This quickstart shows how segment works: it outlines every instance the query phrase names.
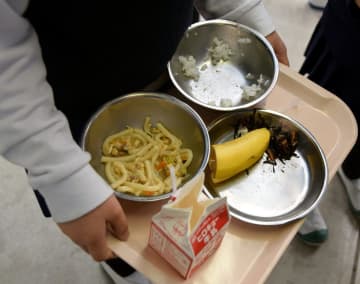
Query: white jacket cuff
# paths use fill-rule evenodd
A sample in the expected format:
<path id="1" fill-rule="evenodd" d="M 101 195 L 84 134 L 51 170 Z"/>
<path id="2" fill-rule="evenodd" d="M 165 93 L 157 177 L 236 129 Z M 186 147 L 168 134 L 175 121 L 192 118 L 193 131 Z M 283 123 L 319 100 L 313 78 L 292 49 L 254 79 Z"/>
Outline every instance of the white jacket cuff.
<path id="1" fill-rule="evenodd" d="M 114 192 L 110 187 L 95 171 L 90 165 L 87 165 L 69 177 L 54 184 L 38 189 L 44 197 L 54 220 L 58 223 L 62 223 L 76 219 L 86 214 L 100 205 L 111 196 Z"/>
<path id="2" fill-rule="evenodd" d="M 262 2 L 260 2 L 255 6 L 250 9 L 244 13 L 244 12 L 238 9 L 231 12 L 223 16 L 222 18 L 234 21 L 247 26 L 256 30 L 264 36 L 266 36 L 273 32 L 275 28 L 271 18 Z"/>

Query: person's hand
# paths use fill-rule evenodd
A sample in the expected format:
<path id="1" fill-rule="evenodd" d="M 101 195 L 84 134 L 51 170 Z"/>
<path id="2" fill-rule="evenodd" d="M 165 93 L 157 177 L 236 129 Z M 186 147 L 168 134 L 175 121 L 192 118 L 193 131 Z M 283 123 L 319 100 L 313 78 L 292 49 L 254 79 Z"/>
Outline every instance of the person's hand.
<path id="1" fill-rule="evenodd" d="M 356 5 L 360 8 L 360 0 L 355 0 Z"/>
<path id="2" fill-rule="evenodd" d="M 275 31 L 266 36 L 267 40 L 270 42 L 279 61 L 279 62 L 289 66 L 289 61 L 287 53 L 287 49 L 282 39 L 280 38 L 279 34 Z"/>
<path id="3" fill-rule="evenodd" d="M 109 232 L 120 240 L 125 241 L 128 239 L 129 234 L 127 220 L 122 208 L 116 197 L 113 195 L 98 207 L 80 218 L 64 223 L 58 223 L 58 225 L 63 232 L 65 234 L 85 251 L 92 256 L 95 261 L 101 261 L 113 258 L 115 257 L 114 253 L 108 248 L 106 241 L 106 234 Z"/>

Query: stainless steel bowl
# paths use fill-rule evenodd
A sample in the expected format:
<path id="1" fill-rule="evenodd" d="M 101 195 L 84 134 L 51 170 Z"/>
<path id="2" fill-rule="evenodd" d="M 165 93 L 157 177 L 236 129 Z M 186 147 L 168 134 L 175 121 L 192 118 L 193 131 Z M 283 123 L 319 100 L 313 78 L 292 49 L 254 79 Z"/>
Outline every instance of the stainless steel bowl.
<path id="1" fill-rule="evenodd" d="M 142 130 L 145 117 L 150 116 L 153 123 L 160 122 L 183 141 L 183 146 L 191 149 L 194 155 L 192 163 L 188 169 L 189 179 L 205 169 L 209 158 L 210 146 L 210 141 L 206 126 L 200 116 L 189 106 L 185 103 L 175 98 L 165 94 L 141 92 L 143 93 L 134 93 L 114 99 L 103 106 L 92 116 L 86 127 L 82 137 L 81 145 L 84 150 L 90 153 L 92 157 L 91 164 L 98 173 L 106 180 L 104 173 L 104 166 L 101 162 L 102 150 L 102 145 L 106 137 L 122 130 L 128 126 L 141 128 Z M 129 200 L 140 201 L 154 201 L 168 198 L 171 193 L 155 196 L 147 197 L 115 192 L 118 197 Z"/>
<path id="2" fill-rule="evenodd" d="M 222 20 L 212 20 L 192 24 L 180 42 L 174 55 L 168 64 L 168 72 L 173 83 L 176 87 L 185 97 L 198 104 L 207 108 L 224 111 L 229 111 L 245 109 L 258 105 L 265 100 L 275 85 L 278 77 L 279 70 L 278 61 L 272 48 L 266 38 L 256 31 L 248 27 L 230 21 Z M 209 49 L 212 45 L 215 37 L 230 47 L 232 54 L 228 60 L 213 66 L 209 57 Z M 196 68 L 199 73 L 198 81 L 184 75 L 183 66 L 179 60 L 179 56 L 183 56 L 187 58 L 192 55 L 196 61 Z M 245 95 L 250 93 L 249 90 L 253 84 L 260 87 L 255 96 L 250 97 Z M 231 100 L 231 105 L 226 104 Z M 225 105 L 221 103 L 225 101 Z"/>
<path id="3" fill-rule="evenodd" d="M 298 146 L 294 157 L 283 162 L 277 161 L 276 167 L 265 162 L 265 157 L 248 170 L 222 183 L 215 184 L 211 181 L 209 169 L 206 170 L 205 189 L 206 194 L 210 197 L 226 196 L 232 217 L 250 223 L 262 225 L 280 225 L 304 217 L 319 203 L 327 187 L 328 181 L 328 170 L 326 158 L 320 146 L 312 134 L 302 125 L 288 116 L 270 110 L 256 109 L 256 119 L 262 119 L 272 126 L 283 126 L 290 130 L 295 130 L 298 134 Z M 252 109 L 231 113 L 227 113 L 214 121 L 208 126 L 211 144 L 216 144 L 233 139 L 234 130 L 239 121 L 254 116 Z M 236 159 L 236 153 L 233 158 Z"/>

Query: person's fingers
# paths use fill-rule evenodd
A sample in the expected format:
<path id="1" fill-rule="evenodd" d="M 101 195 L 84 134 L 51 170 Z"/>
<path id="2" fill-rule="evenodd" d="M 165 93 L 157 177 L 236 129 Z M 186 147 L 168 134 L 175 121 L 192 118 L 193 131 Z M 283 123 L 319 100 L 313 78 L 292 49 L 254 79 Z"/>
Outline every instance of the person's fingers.
<path id="1" fill-rule="evenodd" d="M 105 236 L 98 239 L 90 244 L 86 247 L 86 251 L 91 255 L 94 260 L 99 262 L 102 261 L 110 259 L 115 257 L 114 253 L 109 249 L 107 245 Z"/>
<path id="2" fill-rule="evenodd" d="M 115 197 L 115 200 L 116 204 L 114 204 L 114 208 L 112 213 L 107 219 L 107 223 L 108 229 L 114 236 L 123 241 L 125 241 L 128 239 L 129 235 L 128 225 L 127 221 L 126 216 L 120 204 Z"/>
<path id="3" fill-rule="evenodd" d="M 130 234 L 128 228 L 127 224 L 122 223 L 124 222 L 119 222 L 119 219 L 118 219 L 114 216 L 113 220 L 108 222 L 107 225 L 107 230 L 115 237 L 122 241 L 127 241 Z"/>
<path id="4" fill-rule="evenodd" d="M 71 221 L 63 223 L 58 223 L 58 225 L 63 232 L 65 234 L 75 243 L 80 246 L 83 250 L 92 256 L 94 260 L 101 261 L 115 257 L 114 253 L 107 247 L 106 236 L 109 231 L 111 233 L 120 240 L 127 240 L 129 235 L 126 217 L 119 202 L 114 194 L 102 204 L 93 210 L 83 216 Z"/>
<path id="5" fill-rule="evenodd" d="M 82 245 L 78 244 L 79 247 L 87 253 L 89 254 L 89 252 L 86 246 L 84 245 Z"/>
<path id="6" fill-rule="evenodd" d="M 289 60 L 287 55 L 286 53 L 284 54 L 277 54 L 277 55 L 279 62 L 288 66 L 289 66 Z"/>
<path id="7" fill-rule="evenodd" d="M 266 36 L 267 40 L 269 41 L 272 46 L 277 57 L 279 62 L 289 66 L 289 61 L 287 53 L 287 49 L 285 44 L 282 40 L 281 38 L 276 31 L 275 31 L 270 34 Z"/>
<path id="8" fill-rule="evenodd" d="M 285 45 L 282 45 L 282 42 L 277 42 L 273 45 L 276 56 L 277 57 L 279 62 L 288 66 L 289 66 L 289 61 L 287 53 L 287 49 L 286 49 Z"/>

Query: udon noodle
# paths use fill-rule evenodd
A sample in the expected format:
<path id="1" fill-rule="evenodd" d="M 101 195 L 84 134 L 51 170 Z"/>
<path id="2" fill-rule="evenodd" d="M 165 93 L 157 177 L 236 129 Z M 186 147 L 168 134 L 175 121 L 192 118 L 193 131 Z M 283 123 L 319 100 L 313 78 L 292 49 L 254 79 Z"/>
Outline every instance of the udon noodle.
<path id="1" fill-rule="evenodd" d="M 128 127 L 124 130 L 108 137 L 104 141 L 102 150 L 103 154 L 101 160 L 105 165 L 105 174 L 112 188 L 116 191 L 131 194 L 138 196 L 154 196 L 163 194 L 171 191 L 172 185 L 169 169 L 170 165 L 174 167 L 176 179 L 176 185 L 179 186 L 187 175 L 188 168 L 192 161 L 193 155 L 192 150 L 187 148 L 182 148 L 182 141 L 168 130 L 162 123 L 158 123 L 153 128 L 150 117 L 146 117 L 144 122 L 143 129 Z"/>

